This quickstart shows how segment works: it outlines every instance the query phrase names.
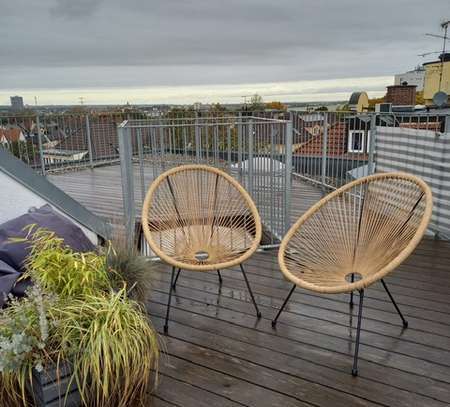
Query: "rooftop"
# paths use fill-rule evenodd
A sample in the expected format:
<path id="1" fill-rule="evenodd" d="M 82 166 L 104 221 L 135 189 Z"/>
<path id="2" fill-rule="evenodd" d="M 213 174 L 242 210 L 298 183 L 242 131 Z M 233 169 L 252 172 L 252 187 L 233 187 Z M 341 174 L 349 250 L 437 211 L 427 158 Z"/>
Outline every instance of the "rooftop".
<path id="1" fill-rule="evenodd" d="M 267 244 L 245 263 L 248 276 L 263 317 L 258 321 L 244 280 L 236 267 L 222 271 L 223 285 L 219 285 L 216 273 L 182 272 L 173 298 L 169 334 L 163 338 L 167 351 L 160 364 L 161 380 L 154 396 L 156 406 L 218 406 L 446 406 L 450 397 L 450 242 L 426 238 L 401 266 L 385 279 L 409 323 L 408 329 L 403 328 L 401 321 L 381 284 L 377 283 L 367 289 L 362 328 L 359 377 L 352 377 L 350 373 L 356 332 L 357 306 L 350 308 L 348 294 L 328 295 L 297 289 L 274 330 L 270 323 L 292 286 L 281 275 L 277 260 L 276 239 Z M 285 137 L 293 123 L 285 121 L 269 121 L 263 118 L 238 119 L 232 128 L 227 120 L 194 124 L 132 122 L 129 128 L 121 127 L 118 138 L 99 137 L 99 144 L 121 146 L 122 169 L 116 154 L 107 161 L 101 153 L 90 162 L 48 165 L 47 179 L 96 215 L 118 224 L 126 217 L 139 222 L 141 203 L 152 181 L 164 170 L 183 163 L 197 161 L 227 168 L 252 194 L 265 226 L 282 231 L 329 191 L 372 170 L 375 163 L 377 171 L 417 171 L 434 189 L 436 216 L 432 223 L 440 232 L 450 230 L 447 203 L 447 178 L 437 182 L 438 170 L 446 171 L 448 160 L 439 161 L 450 139 L 444 131 L 447 117 L 427 116 L 379 116 L 347 114 L 332 113 L 313 113 L 324 130 L 320 141 L 307 132 L 301 115 L 295 118 L 290 142 L 314 144 L 314 154 L 292 155 Z M 162 333 L 169 288 L 170 272 L 165 264 L 157 262 L 148 310 L 153 324 Z M 374 162 L 369 138 L 353 143 L 360 154 L 349 157 L 346 150 L 351 130 L 362 136 L 375 129 L 377 148 Z M 287 218 L 280 216 L 287 204 L 291 206 Z M 287 189 L 287 173 L 292 179 L 292 187 Z M 73 150 L 81 149 L 82 142 L 73 144 Z M 424 156 L 431 162 L 424 165 Z"/>

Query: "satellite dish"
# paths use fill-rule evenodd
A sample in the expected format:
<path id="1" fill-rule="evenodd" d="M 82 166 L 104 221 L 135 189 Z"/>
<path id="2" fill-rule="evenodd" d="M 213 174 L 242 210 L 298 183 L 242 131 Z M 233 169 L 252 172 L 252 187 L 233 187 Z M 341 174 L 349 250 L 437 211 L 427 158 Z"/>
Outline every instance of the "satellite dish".
<path id="1" fill-rule="evenodd" d="M 433 95 L 433 103 L 438 107 L 442 107 L 447 104 L 448 100 L 448 96 L 445 92 L 441 91 L 438 92 Z"/>

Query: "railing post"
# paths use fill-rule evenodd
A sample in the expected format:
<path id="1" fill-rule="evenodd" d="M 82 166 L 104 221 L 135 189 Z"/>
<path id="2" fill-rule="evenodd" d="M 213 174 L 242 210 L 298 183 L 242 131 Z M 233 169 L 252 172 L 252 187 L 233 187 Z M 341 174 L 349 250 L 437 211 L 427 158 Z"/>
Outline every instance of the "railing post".
<path id="1" fill-rule="evenodd" d="M 37 132 L 38 144 L 40 160 L 41 172 L 43 176 L 46 176 L 45 161 L 44 163 L 43 149 L 42 136 L 40 126 L 39 114 L 38 116 L 37 114 L 36 119 Z"/>
<path id="2" fill-rule="evenodd" d="M 132 163 L 132 144 L 129 132 L 126 126 L 128 121 L 123 121 L 118 127 L 118 137 L 122 188 L 124 215 L 124 220 L 126 235 L 126 241 L 129 248 L 134 247 L 135 237 L 135 213 L 134 190 L 133 161 Z"/>
<path id="3" fill-rule="evenodd" d="M 372 175 L 375 171 L 375 166 L 374 159 L 375 149 L 376 129 L 377 119 L 377 115 L 378 114 L 374 113 L 371 118 L 370 127 L 370 134 L 368 150 L 368 174 L 366 175 Z"/>
<path id="4" fill-rule="evenodd" d="M 253 172 L 253 156 L 254 142 L 253 126 L 253 122 L 252 118 L 249 122 L 248 129 L 248 157 L 247 161 L 248 165 L 247 183 L 247 187 L 251 196 L 255 199 L 254 191 Z"/>
<path id="5" fill-rule="evenodd" d="M 444 120 L 445 120 L 444 127 L 444 132 L 446 133 L 450 133 L 450 116 L 448 115 L 447 115 Z"/>
<path id="6" fill-rule="evenodd" d="M 242 138 L 243 128 L 242 116 L 241 112 L 239 112 L 238 119 L 238 126 L 237 130 L 238 136 L 238 166 L 238 178 L 240 183 L 242 183 L 243 174 L 242 173 L 242 169 L 243 149 L 243 142 Z"/>
<path id="7" fill-rule="evenodd" d="M 144 163 L 144 149 L 143 145 L 142 132 L 140 128 L 139 127 L 136 131 L 137 142 L 138 152 L 139 166 L 140 176 L 141 198 L 143 203 L 145 196 L 146 190 L 145 192 Z"/>
<path id="8" fill-rule="evenodd" d="M 93 169 L 94 165 L 93 164 L 93 152 L 91 136 L 90 127 L 89 114 L 86 114 L 85 119 L 86 130 L 87 140 L 88 151 L 89 157 L 89 161 L 91 169 Z"/>
<path id="9" fill-rule="evenodd" d="M 286 122 L 285 135 L 285 189 L 284 216 L 285 228 L 284 235 L 289 230 L 291 223 L 290 216 L 291 218 L 291 199 L 292 177 L 292 158 L 293 150 L 292 152 L 293 140 L 293 130 L 292 119 Z"/>
<path id="10" fill-rule="evenodd" d="M 323 112 L 323 140 L 322 151 L 321 172 L 321 181 L 324 192 L 325 190 L 326 183 L 327 165 L 327 158 L 328 136 L 328 116 L 327 112 Z"/>
<path id="11" fill-rule="evenodd" d="M 197 164 L 200 163 L 201 153 L 201 138 L 199 125 L 198 112 L 196 112 L 195 125 L 195 134 L 196 154 L 196 160 Z"/>

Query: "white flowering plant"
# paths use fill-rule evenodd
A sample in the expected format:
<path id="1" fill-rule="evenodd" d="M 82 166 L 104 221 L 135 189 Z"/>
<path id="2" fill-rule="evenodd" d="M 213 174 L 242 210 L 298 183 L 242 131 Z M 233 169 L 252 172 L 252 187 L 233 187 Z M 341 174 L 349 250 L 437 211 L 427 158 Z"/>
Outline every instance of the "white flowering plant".
<path id="1" fill-rule="evenodd" d="M 17 371 L 24 364 L 31 365 L 39 371 L 43 369 L 43 365 L 44 361 L 51 353 L 46 347 L 49 336 L 49 324 L 46 311 L 56 301 L 56 297 L 48 295 L 43 293 L 39 285 L 34 285 L 27 290 L 27 296 L 21 299 L 11 297 L 7 308 L 3 310 L 0 316 L 0 372 L 4 373 Z"/>

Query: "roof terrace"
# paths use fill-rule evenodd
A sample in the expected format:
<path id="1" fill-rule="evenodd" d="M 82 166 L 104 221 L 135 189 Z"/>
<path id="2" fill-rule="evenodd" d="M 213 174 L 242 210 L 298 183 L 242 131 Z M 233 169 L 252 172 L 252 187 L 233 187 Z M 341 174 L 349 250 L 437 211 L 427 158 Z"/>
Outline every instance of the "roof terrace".
<path id="1" fill-rule="evenodd" d="M 166 169 L 187 162 L 202 162 L 222 168 L 240 180 L 252 196 L 262 216 L 265 235 L 261 249 L 246 264 L 247 274 L 262 315 L 260 320 L 255 319 L 252 301 L 237 267 L 221 271 L 223 280 L 220 286 L 214 273 L 182 272 L 173 295 L 170 332 L 165 338 L 167 353 L 161 364 L 161 381 L 154 395 L 155 406 L 446 406 L 450 397 L 450 261 L 448 236 L 450 207 L 446 190 L 448 173 L 449 116 L 429 115 L 347 115 L 340 113 L 321 113 L 314 116 L 295 114 L 291 117 L 226 117 L 131 121 L 124 123 L 118 137 L 95 132 L 91 126 L 82 130 L 84 144 L 73 142 L 74 151 L 89 151 L 87 155 L 74 162 L 40 163 L 39 142 L 32 143 L 38 154 L 32 156 L 36 169 L 45 171 L 49 180 L 91 211 L 116 223 L 128 222 L 137 231 L 142 250 L 151 255 L 139 231 L 140 211 L 144 195 L 153 179 Z M 270 324 L 291 286 L 279 271 L 277 249 L 280 239 L 290 225 L 313 204 L 330 191 L 362 175 L 402 169 L 420 175 L 434 189 L 435 209 L 428 235 L 413 253 L 386 281 L 410 326 L 405 330 L 380 282 L 367 290 L 360 351 L 360 375 L 354 378 L 349 373 L 356 335 L 357 307 L 350 308 L 347 294 L 326 295 L 300 289 L 294 293 L 275 330 Z M 170 283 L 169 267 L 161 263 L 157 266 L 148 312 L 156 328 L 162 333 Z M 75 128 L 71 118 L 64 129 L 64 152 L 70 144 L 69 129 Z M 107 154 L 95 155 L 93 145 L 109 145 Z M 38 138 L 43 129 L 34 134 L 30 131 L 30 139 Z M 130 220 L 130 204 L 134 214 Z"/>

